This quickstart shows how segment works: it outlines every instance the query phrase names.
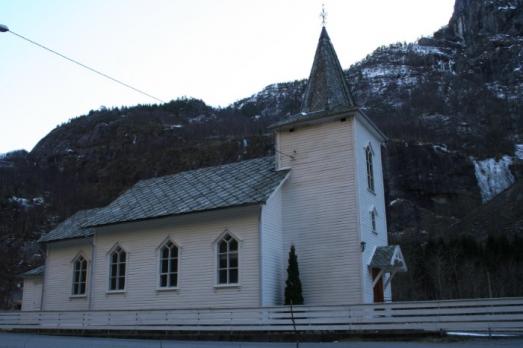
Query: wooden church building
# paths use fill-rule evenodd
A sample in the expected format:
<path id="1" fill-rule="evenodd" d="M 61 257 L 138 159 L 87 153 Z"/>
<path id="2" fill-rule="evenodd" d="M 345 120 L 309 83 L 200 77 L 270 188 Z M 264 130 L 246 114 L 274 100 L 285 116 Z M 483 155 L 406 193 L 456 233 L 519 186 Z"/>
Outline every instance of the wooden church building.
<path id="1" fill-rule="evenodd" d="M 407 270 L 399 246 L 388 245 L 381 149 L 385 136 L 354 103 L 344 74 L 325 28 L 322 28 L 307 88 L 303 97 L 301 112 L 271 126 L 275 139 L 275 155 L 140 181 L 105 207 L 78 212 L 41 238 L 46 251 L 45 265 L 24 274 L 23 310 L 91 310 L 217 307 L 257 307 L 283 304 L 289 248 L 294 244 L 297 255 L 305 305 L 370 303 L 391 300 L 391 278 L 396 272 Z"/>

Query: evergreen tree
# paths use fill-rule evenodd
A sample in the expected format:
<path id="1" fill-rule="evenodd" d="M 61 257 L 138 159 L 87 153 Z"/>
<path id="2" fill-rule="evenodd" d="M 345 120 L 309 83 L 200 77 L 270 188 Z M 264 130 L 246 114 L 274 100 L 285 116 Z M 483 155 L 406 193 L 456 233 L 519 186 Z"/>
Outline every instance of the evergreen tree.
<path id="1" fill-rule="evenodd" d="M 294 245 L 291 245 L 288 262 L 287 275 L 286 285 L 285 292 L 285 304 L 288 305 L 290 304 L 297 305 L 303 304 L 304 300 L 302 294 L 302 289 L 301 282 L 299 276 L 299 270 L 297 257 Z"/>

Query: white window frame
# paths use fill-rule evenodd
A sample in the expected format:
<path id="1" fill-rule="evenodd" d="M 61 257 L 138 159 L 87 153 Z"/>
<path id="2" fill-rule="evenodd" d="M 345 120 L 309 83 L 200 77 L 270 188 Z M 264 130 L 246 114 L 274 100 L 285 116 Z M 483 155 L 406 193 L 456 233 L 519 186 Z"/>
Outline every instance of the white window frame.
<path id="1" fill-rule="evenodd" d="M 377 211 L 375 207 L 372 207 L 369 212 L 370 220 L 370 228 L 371 232 L 377 235 L 378 233 L 378 224 L 377 219 L 378 215 Z"/>
<path id="2" fill-rule="evenodd" d="M 86 297 L 87 295 L 88 288 L 87 288 L 89 280 L 89 263 L 88 259 L 84 256 L 83 252 L 80 252 L 71 260 L 72 266 L 71 292 L 71 297 Z M 80 272 L 79 277 L 79 281 L 77 282 L 75 281 L 76 271 L 77 273 L 76 267 L 76 263 L 82 260 L 85 262 L 85 281 L 82 281 L 81 277 L 82 269 L 77 270 Z M 84 283 L 84 291 L 82 294 L 79 290 L 76 294 L 75 292 L 75 286 L 77 283 L 80 288 L 82 283 Z"/>
<path id="3" fill-rule="evenodd" d="M 107 293 L 122 293 L 126 292 L 128 280 L 127 273 L 128 275 L 129 255 L 127 249 L 123 247 L 120 243 L 116 243 L 109 251 L 107 254 L 109 272 L 108 273 L 108 280 Z M 119 249 L 126 254 L 124 265 L 125 263 L 125 271 L 123 277 L 124 281 L 124 285 L 122 289 L 118 289 L 120 274 L 120 257 L 118 257 L 116 279 L 116 289 L 111 289 L 112 270 L 113 263 L 112 262 L 112 257 L 113 253 Z"/>
<path id="4" fill-rule="evenodd" d="M 157 272 L 156 289 L 159 291 L 174 290 L 178 290 L 180 286 L 180 272 L 181 250 L 181 246 L 176 242 L 172 238 L 168 237 L 157 247 L 157 266 L 158 264 Z M 177 278 L 176 286 L 170 286 L 170 279 L 169 274 L 174 272 L 167 272 L 167 286 L 161 286 L 161 278 L 163 274 L 162 271 L 162 250 L 169 242 L 173 244 L 177 249 L 177 268 L 175 273 Z M 168 268 L 172 265 L 168 262 Z"/>
<path id="5" fill-rule="evenodd" d="M 375 156 L 374 151 L 370 142 L 364 148 L 365 160 L 366 164 L 365 169 L 366 167 L 367 185 L 368 192 L 375 193 L 375 187 L 374 154 Z"/>
<path id="6" fill-rule="evenodd" d="M 215 266 L 215 288 L 223 288 L 240 287 L 241 277 L 241 259 L 242 239 L 227 229 L 225 229 L 218 237 L 213 243 Z M 237 272 L 237 282 L 231 283 L 229 280 L 230 273 L 229 272 L 229 257 L 227 257 L 227 283 L 220 283 L 220 270 L 221 270 L 219 261 L 220 253 L 219 251 L 220 243 L 225 237 L 227 235 L 228 235 L 237 242 L 237 252 L 236 250 L 238 264 L 236 268 Z"/>

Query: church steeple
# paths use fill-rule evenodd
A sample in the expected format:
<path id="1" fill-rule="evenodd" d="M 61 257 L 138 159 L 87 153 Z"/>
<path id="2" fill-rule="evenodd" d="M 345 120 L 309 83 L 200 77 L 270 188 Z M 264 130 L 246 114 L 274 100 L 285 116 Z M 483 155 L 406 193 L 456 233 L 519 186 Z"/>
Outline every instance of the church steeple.
<path id="1" fill-rule="evenodd" d="M 308 113 L 322 111 L 336 111 L 350 108 L 355 106 L 355 105 L 342 69 L 333 46 L 328 35 L 326 28 L 323 25 L 316 52 L 307 87 L 304 96 L 301 109 L 301 113 Z"/>

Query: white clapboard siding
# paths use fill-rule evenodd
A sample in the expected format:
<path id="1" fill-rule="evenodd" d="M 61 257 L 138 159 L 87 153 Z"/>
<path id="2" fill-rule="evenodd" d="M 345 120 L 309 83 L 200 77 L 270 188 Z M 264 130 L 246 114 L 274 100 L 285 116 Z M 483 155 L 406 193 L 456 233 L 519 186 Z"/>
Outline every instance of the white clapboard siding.
<path id="1" fill-rule="evenodd" d="M 88 262 L 87 281 L 87 288 L 89 288 L 90 278 L 91 256 L 91 239 L 77 239 L 73 240 L 51 243 L 47 245 L 46 267 L 44 277 L 44 285 L 42 310 L 88 310 L 88 296 L 82 297 L 72 297 L 72 291 L 73 267 L 73 261 L 77 255 L 81 253 Z"/>
<path id="2" fill-rule="evenodd" d="M 24 278 L 23 284 L 22 307 L 22 311 L 36 311 L 41 309 L 42 291 L 42 284 L 43 276 L 38 276 L 36 277 L 30 277 Z"/>
<path id="3" fill-rule="evenodd" d="M 189 309 L 89 311 L 0 312 L 0 329 L 27 328 L 102 330 L 156 330 L 191 331 L 293 331 L 294 327 L 301 331 L 339 331 L 350 332 L 390 330 L 411 331 L 441 331 L 506 332 L 523 333 L 523 298 L 409 302 L 401 303 L 355 305 L 297 306 L 291 309 L 287 306 L 236 308 L 199 308 Z"/>
<path id="4" fill-rule="evenodd" d="M 261 281 L 262 284 L 261 289 L 261 306 L 279 305 L 283 303 L 283 286 L 284 282 L 283 271 L 285 263 L 285 259 L 283 255 L 282 215 L 282 199 L 281 190 L 278 188 L 271 196 L 262 208 L 260 237 L 261 239 L 261 270 L 262 274 Z"/>
<path id="5" fill-rule="evenodd" d="M 206 306 L 210 307 L 253 306 L 260 306 L 260 279 L 259 234 L 260 208 L 256 206 L 251 207 L 233 208 L 130 223 L 97 228 L 95 240 L 95 273 L 92 309 L 183 308 L 187 307 Z M 234 287 L 217 287 L 217 260 L 215 240 L 227 230 L 240 239 L 239 262 L 239 285 Z M 159 247 L 168 237 L 179 246 L 178 290 L 159 290 Z M 125 293 L 109 293 L 109 252 L 118 243 L 128 254 Z"/>
<path id="6" fill-rule="evenodd" d="M 281 168 L 291 168 L 290 176 L 282 186 L 283 210 L 284 256 L 288 253 L 291 243 L 296 247 L 305 304 L 361 303 L 362 299 L 361 277 L 362 261 L 358 223 L 353 130 L 354 120 L 349 116 L 345 122 L 335 121 L 302 128 L 297 128 L 292 132 L 284 130 L 277 133 L 278 162 Z"/>
<path id="7" fill-rule="evenodd" d="M 369 270 L 368 265 L 377 246 L 383 246 L 388 244 L 387 237 L 387 227 L 383 175 L 383 171 L 381 149 L 381 143 L 371 131 L 364 125 L 358 116 L 354 120 L 354 136 L 356 140 L 355 152 L 356 164 L 356 178 L 358 185 L 358 200 L 360 232 L 361 240 L 366 242 L 365 251 L 361 253 L 363 266 L 361 270 L 363 282 L 363 298 L 360 300 L 366 303 L 373 303 L 373 282 L 371 270 Z M 366 159 L 365 149 L 370 143 L 373 153 L 374 193 L 368 191 Z M 376 218 L 376 233 L 372 232 L 370 212 L 374 207 L 377 213 Z M 385 291 L 385 300 L 391 300 L 391 288 L 389 285 Z"/>

